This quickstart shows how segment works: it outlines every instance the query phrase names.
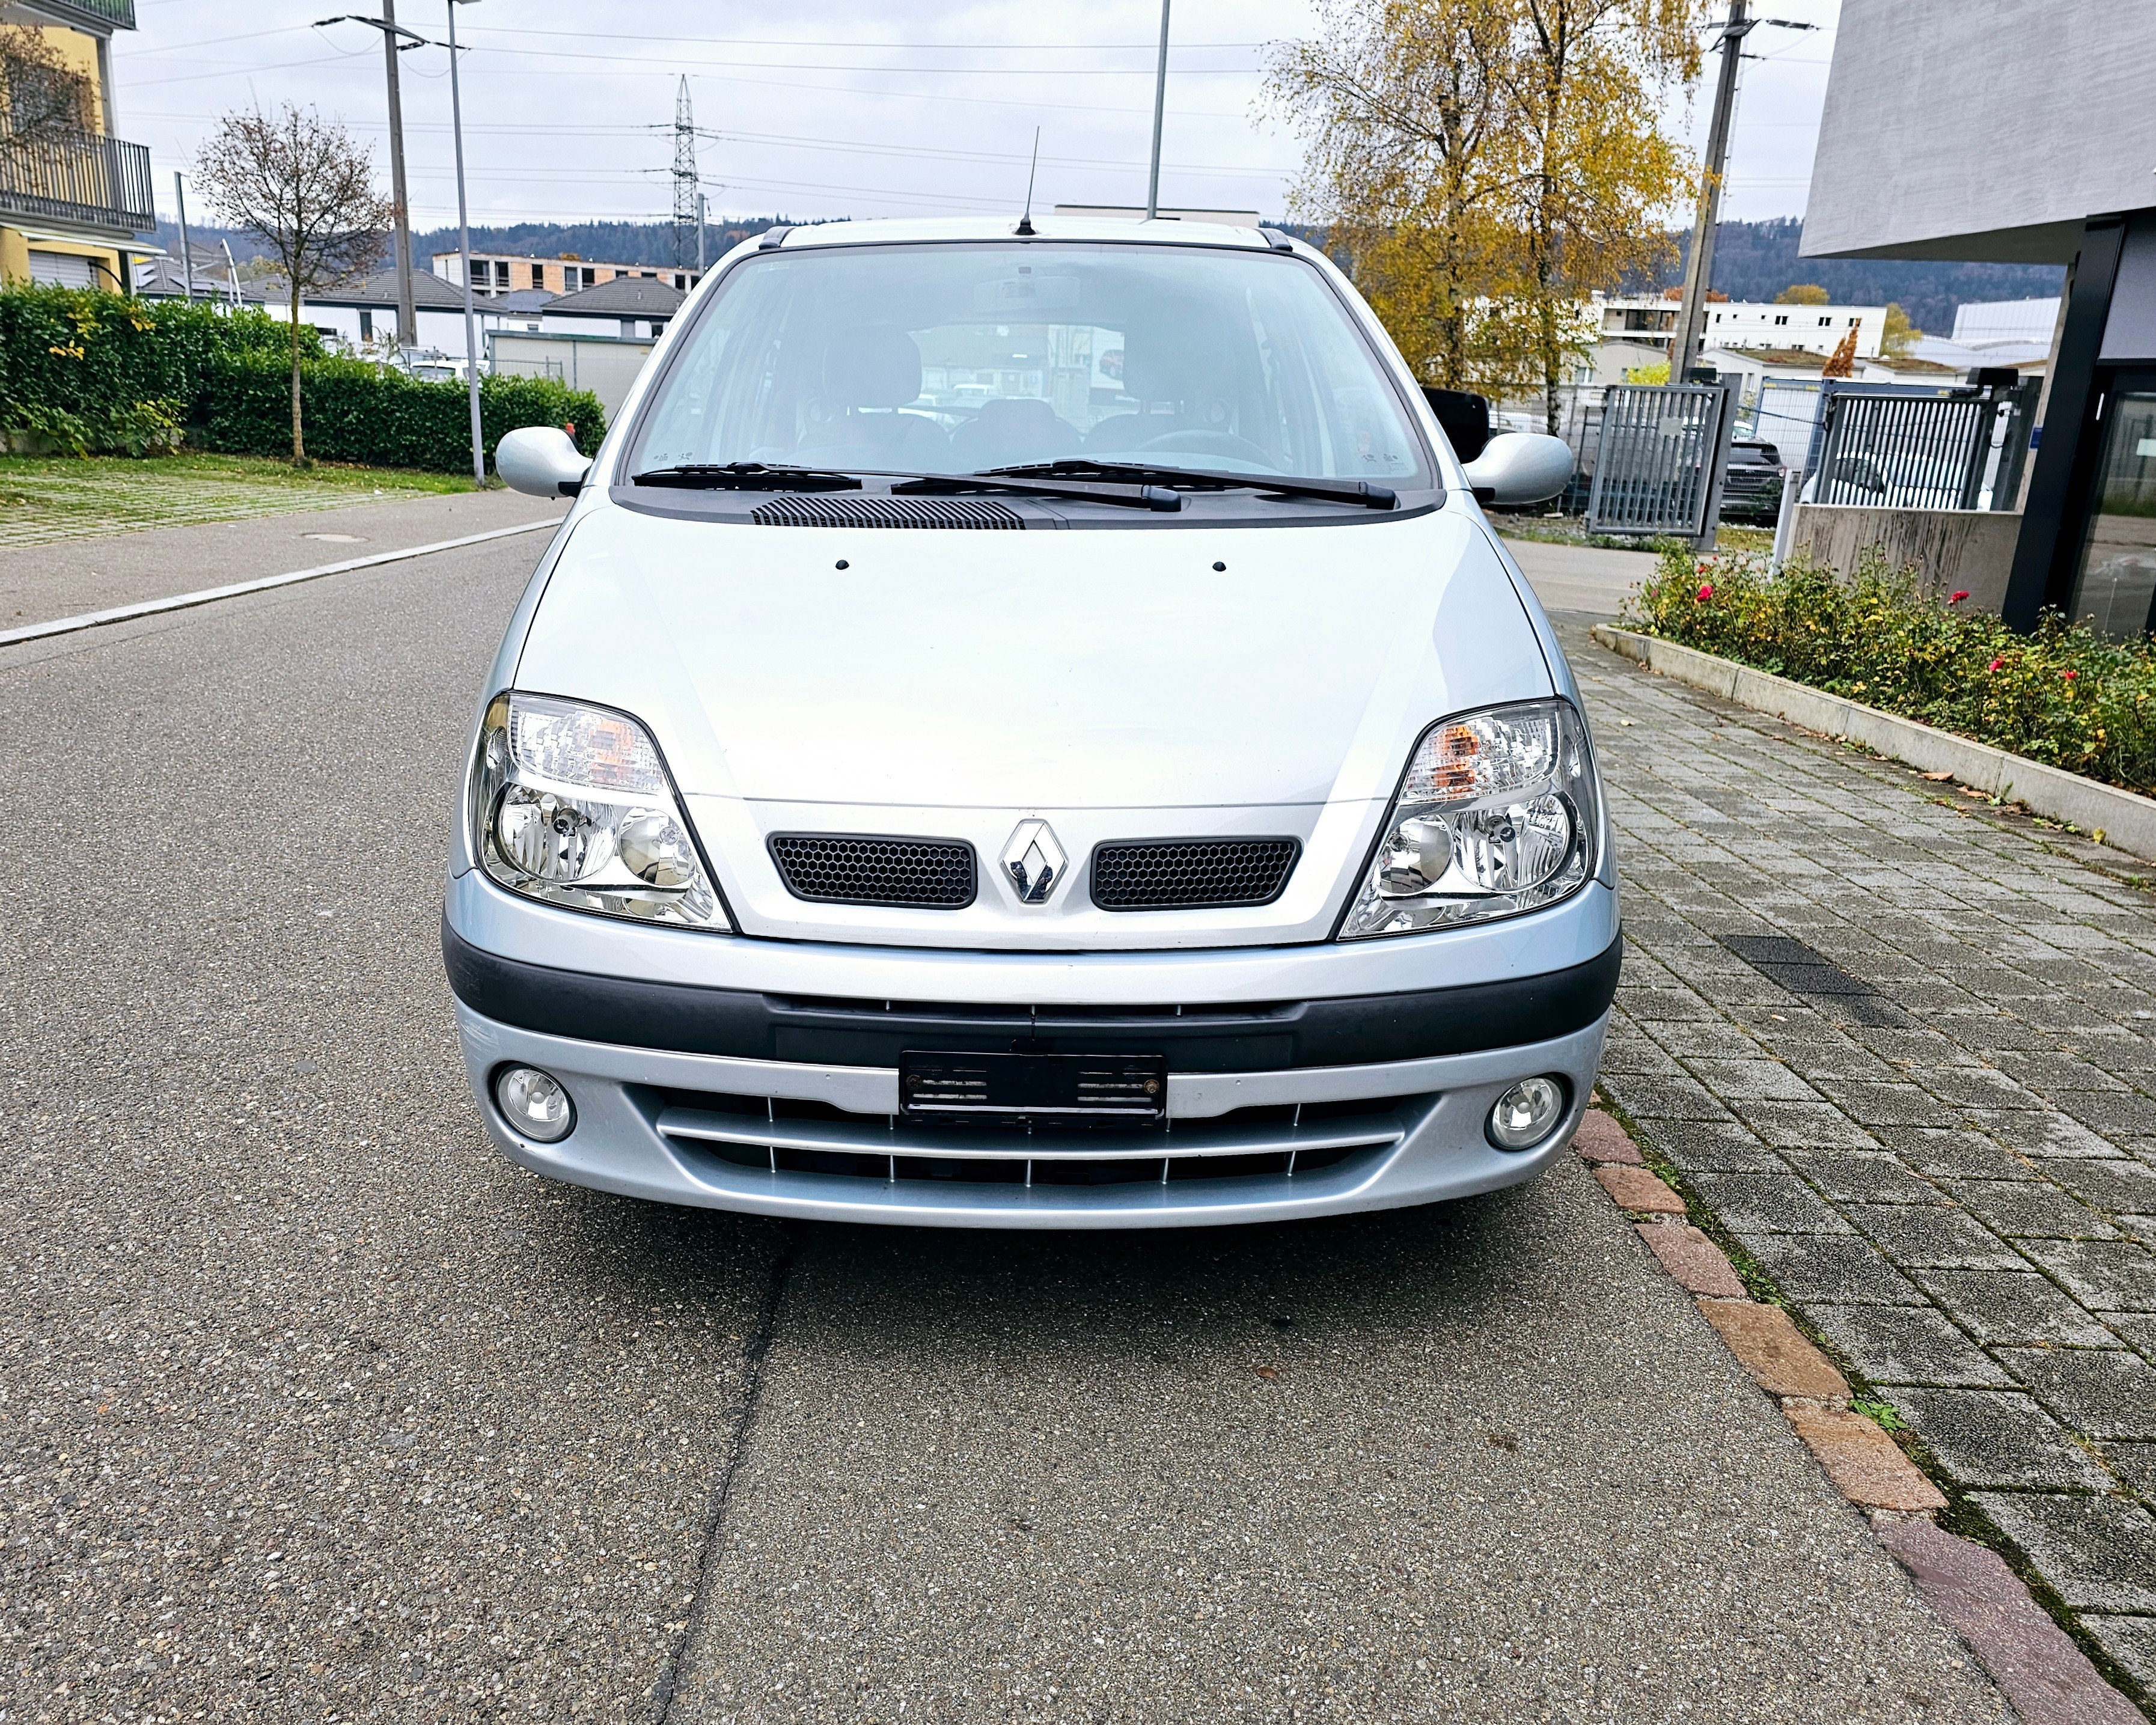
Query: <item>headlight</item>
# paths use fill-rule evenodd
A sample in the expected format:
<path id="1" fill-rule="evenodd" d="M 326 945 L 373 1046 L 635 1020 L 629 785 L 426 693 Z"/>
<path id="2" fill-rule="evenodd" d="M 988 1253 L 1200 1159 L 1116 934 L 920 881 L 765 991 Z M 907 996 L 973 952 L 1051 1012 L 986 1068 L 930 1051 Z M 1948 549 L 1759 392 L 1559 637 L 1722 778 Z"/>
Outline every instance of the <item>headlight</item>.
<path id="1" fill-rule="evenodd" d="M 553 697 L 518 693 L 497 696 L 485 711 L 469 795 L 473 852 L 489 877 L 507 888 L 544 901 L 620 916 L 721 931 L 730 928 L 655 747 L 641 724 L 624 714 Z"/>
<path id="2" fill-rule="evenodd" d="M 1341 938 L 1358 938 L 1450 927 L 1508 916 L 1554 903 L 1582 886 L 1597 871 L 1601 829 L 1599 788 L 1584 721 L 1568 701 L 1555 700 L 1509 706 L 1440 722 L 1417 743 L 1369 870 L 1341 930 Z"/>

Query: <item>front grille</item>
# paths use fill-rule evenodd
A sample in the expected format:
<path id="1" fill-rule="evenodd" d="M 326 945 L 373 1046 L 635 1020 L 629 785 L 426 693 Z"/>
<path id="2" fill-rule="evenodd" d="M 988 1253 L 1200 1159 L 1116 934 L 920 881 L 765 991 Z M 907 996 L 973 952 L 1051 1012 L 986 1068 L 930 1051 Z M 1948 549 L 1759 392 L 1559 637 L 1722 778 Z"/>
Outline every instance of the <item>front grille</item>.
<path id="1" fill-rule="evenodd" d="M 902 497 L 879 495 L 808 495 L 789 493 L 758 506 L 750 515 L 754 524 L 778 526 L 1023 530 L 1026 518 L 1001 502 L 983 500 Z"/>
<path id="2" fill-rule="evenodd" d="M 1195 1180 L 1288 1179 L 1334 1169 L 1388 1153 L 1436 1104 L 1435 1096 L 1404 1096 L 1352 1101 L 1250 1107 L 1172 1129 L 1164 1124 L 1111 1131 L 1043 1127 L 1027 1133 L 966 1125 L 923 1127 L 895 1117 L 858 1115 L 822 1103 L 713 1092 L 644 1091 L 657 1127 L 678 1154 L 739 1169 L 824 1176 L 853 1182 L 1029 1187 L 1176 1183 Z"/>
<path id="3" fill-rule="evenodd" d="M 972 846 L 957 840 L 819 834 L 773 835 L 768 841 L 770 853 L 790 894 L 808 901 L 952 910 L 971 905 L 976 896 L 977 870 Z"/>
<path id="4" fill-rule="evenodd" d="M 1102 845 L 1093 852 L 1091 896 L 1096 907 L 1110 911 L 1141 911 L 1263 905 L 1276 900 L 1285 888 L 1300 850 L 1297 839 L 1282 839 L 1158 840 Z"/>

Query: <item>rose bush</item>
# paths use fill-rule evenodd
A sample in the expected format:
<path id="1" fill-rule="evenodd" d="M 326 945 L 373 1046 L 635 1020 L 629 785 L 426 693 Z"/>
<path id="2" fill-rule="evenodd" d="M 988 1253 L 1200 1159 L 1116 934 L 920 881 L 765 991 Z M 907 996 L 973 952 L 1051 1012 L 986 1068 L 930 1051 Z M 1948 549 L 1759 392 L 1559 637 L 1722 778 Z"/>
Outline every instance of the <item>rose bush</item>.
<path id="1" fill-rule="evenodd" d="M 2032 635 L 2018 634 L 1994 616 L 1966 614 L 1956 598 L 1943 604 L 1919 593 L 1912 571 L 1892 569 L 1876 550 L 1866 552 L 1850 577 L 1799 558 L 1770 578 L 1762 557 L 1704 557 L 1677 547 L 1665 550 L 1656 575 L 1627 603 L 1623 624 L 2137 792 L 2156 790 L 2156 640 L 2116 641 L 2049 613 Z"/>

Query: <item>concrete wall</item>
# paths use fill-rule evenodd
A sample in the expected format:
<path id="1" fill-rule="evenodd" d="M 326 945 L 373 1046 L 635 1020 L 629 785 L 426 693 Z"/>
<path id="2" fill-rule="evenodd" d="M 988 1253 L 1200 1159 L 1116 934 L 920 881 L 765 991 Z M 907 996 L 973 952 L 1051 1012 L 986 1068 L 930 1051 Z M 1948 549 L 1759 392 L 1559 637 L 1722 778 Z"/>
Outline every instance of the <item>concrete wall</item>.
<path id="1" fill-rule="evenodd" d="M 1809 255 L 1881 255 L 2066 263 L 2074 254 L 2085 216 L 2148 205 L 2156 149 L 2156 34 L 2148 6 L 2132 0 L 1842 0 L 1805 220 L 1803 249 Z"/>
<path id="2" fill-rule="evenodd" d="M 1960 608 L 1999 614 L 2022 518 L 2019 512 L 1898 509 L 1805 504 L 1798 507 L 1791 549 L 1845 573 L 1853 572 L 1866 548 L 1878 547 L 1892 567 L 1916 566 L 1922 590 L 1942 599 L 1961 589 L 1971 594 Z"/>

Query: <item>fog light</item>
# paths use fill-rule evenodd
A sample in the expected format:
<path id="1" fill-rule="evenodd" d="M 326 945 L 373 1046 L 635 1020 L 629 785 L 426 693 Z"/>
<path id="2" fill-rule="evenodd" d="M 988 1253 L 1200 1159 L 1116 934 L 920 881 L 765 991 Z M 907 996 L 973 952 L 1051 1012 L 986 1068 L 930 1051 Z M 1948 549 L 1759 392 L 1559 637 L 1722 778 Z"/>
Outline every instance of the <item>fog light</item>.
<path id="1" fill-rule="evenodd" d="M 554 1143 L 566 1137 L 575 1127 L 574 1107 L 565 1088 L 549 1074 L 527 1066 L 513 1066 L 504 1069 L 495 1079 L 494 1090 L 498 1106 L 511 1128 L 521 1135 L 542 1143 Z"/>
<path id="2" fill-rule="evenodd" d="M 1567 1107 L 1567 1088 L 1562 1078 L 1545 1076 L 1521 1081 L 1501 1096 L 1490 1112 L 1486 1129 L 1490 1142 L 1497 1148 L 1509 1152 L 1526 1151 L 1548 1138 L 1562 1120 Z"/>

